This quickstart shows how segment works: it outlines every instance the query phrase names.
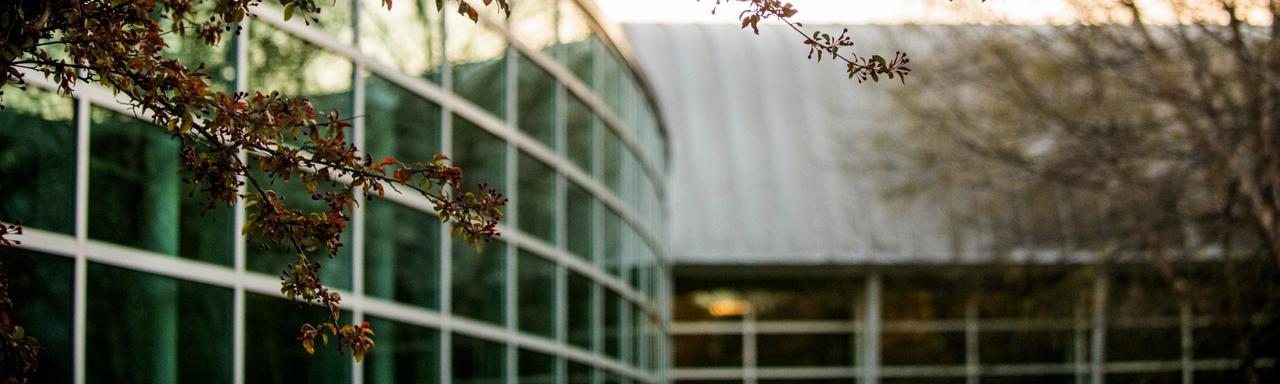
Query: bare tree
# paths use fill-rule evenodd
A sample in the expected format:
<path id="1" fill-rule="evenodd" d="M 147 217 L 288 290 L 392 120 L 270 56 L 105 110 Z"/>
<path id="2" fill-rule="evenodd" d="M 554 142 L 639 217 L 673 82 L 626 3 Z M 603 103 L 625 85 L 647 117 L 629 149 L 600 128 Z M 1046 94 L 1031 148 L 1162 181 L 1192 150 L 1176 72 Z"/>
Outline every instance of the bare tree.
<path id="1" fill-rule="evenodd" d="M 1256 360 L 1276 353 L 1280 289 L 1280 122 L 1280 3 L 1273 1 L 1172 0 L 1145 6 L 1126 0 L 1076 5 L 1081 21 L 1071 25 L 945 29 L 946 45 L 930 52 L 935 57 L 916 71 L 918 83 L 900 93 L 901 104 L 913 121 L 898 153 L 888 164 L 913 175 L 899 190 L 925 194 L 965 192 L 977 201 L 949 212 L 954 220 L 975 224 L 1002 220 L 991 207 L 1024 200 L 1025 220 L 1055 233 L 1036 233 L 1067 253 L 1079 251 L 1102 256 L 1103 261 L 1142 260 L 1154 268 L 1178 294 L 1233 333 L 1241 370 L 1251 382 L 1259 382 Z M 997 249 L 1043 246 L 1007 243 L 1027 240 L 994 236 Z"/>

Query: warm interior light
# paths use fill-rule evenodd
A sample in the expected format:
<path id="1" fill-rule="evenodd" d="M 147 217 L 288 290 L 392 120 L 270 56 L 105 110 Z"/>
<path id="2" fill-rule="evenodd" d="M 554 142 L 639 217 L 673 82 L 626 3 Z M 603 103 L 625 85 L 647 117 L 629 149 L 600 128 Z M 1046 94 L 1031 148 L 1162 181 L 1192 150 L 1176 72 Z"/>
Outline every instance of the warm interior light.
<path id="1" fill-rule="evenodd" d="M 741 316 L 746 314 L 750 309 L 750 304 L 744 300 L 732 299 L 722 299 L 711 302 L 707 307 L 710 314 L 715 317 L 720 317 Z"/>

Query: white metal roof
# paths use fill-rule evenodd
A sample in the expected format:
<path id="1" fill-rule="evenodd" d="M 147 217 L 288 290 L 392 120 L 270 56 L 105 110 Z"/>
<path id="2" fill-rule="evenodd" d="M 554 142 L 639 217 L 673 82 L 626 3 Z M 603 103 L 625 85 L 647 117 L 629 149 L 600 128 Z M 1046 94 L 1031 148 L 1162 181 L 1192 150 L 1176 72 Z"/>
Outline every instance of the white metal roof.
<path id="1" fill-rule="evenodd" d="M 948 228 L 939 205 L 918 201 L 906 202 L 884 197 L 884 176 L 858 170 L 859 159 L 878 149 L 872 141 L 878 132 L 893 132 L 896 122 L 888 91 L 908 86 L 895 81 L 860 84 L 846 77 L 843 66 L 824 60 L 820 65 L 808 60 L 801 36 L 783 26 L 762 26 L 759 36 L 731 25 L 641 25 L 624 25 L 625 33 L 656 91 L 670 132 L 671 161 L 668 180 L 668 250 L 676 264 L 887 264 L 978 260 L 982 241 L 970 241 L 959 247 L 953 244 L 957 228 Z M 858 52 L 892 53 L 901 48 L 901 34 L 890 40 L 885 27 L 851 28 Z"/>

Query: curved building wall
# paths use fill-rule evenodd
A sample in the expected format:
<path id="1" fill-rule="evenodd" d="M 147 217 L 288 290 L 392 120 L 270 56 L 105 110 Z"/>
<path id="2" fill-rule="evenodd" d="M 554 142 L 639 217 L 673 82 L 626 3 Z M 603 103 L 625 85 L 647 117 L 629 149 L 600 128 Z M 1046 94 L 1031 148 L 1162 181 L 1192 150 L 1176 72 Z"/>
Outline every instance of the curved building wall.
<path id="1" fill-rule="evenodd" d="M 501 237 L 479 252 L 451 238 L 424 198 L 394 193 L 359 205 L 340 254 L 324 263 L 323 278 L 343 294 L 343 319 L 371 322 L 380 335 L 367 361 L 355 365 L 329 348 L 308 357 L 295 340 L 299 324 L 320 317 L 280 297 L 278 273 L 289 259 L 285 252 L 248 241 L 237 231 L 245 219 L 241 207 L 205 209 L 201 196 L 180 179 L 177 143 L 115 100 L 107 90 L 82 85 L 71 98 L 55 94 L 52 85 L 33 74 L 29 91 L 6 90 L 0 130 L 0 219 L 26 223 L 21 249 L 0 248 L 0 258 L 12 280 L 16 316 L 48 349 L 41 362 L 46 382 L 112 382 L 147 376 L 155 382 L 422 382 L 487 383 L 516 382 L 660 382 L 665 380 L 668 276 L 662 241 L 665 136 L 643 80 L 589 3 L 565 0 L 514 0 L 510 19 L 488 10 L 478 25 L 447 8 L 437 13 L 434 1 L 398 1 L 390 12 L 371 1 L 338 2 L 323 11 L 319 24 L 283 20 L 281 9 L 264 3 L 235 40 L 213 49 L 179 40 L 170 41 L 172 55 L 205 64 L 215 86 L 228 91 L 275 90 L 308 97 L 319 111 L 334 109 L 354 118 L 354 141 L 372 154 L 419 162 L 443 152 L 464 168 L 468 182 L 492 183 L 510 197 Z M 277 181 L 274 187 L 297 205 L 312 204 L 300 186 Z"/>

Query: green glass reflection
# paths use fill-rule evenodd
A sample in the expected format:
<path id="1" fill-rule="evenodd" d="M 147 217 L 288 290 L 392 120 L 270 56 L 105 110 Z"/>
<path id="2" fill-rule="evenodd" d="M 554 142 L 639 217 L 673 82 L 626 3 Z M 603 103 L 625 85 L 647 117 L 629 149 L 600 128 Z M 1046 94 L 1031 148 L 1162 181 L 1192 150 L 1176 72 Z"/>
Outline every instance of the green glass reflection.
<path id="1" fill-rule="evenodd" d="M 365 358 L 363 371 L 364 381 L 371 384 L 411 383 L 439 383 L 439 331 L 372 317 L 369 322 L 376 331 L 376 348 Z"/>
<path id="2" fill-rule="evenodd" d="M 593 174 L 594 169 L 593 162 L 594 152 L 597 146 L 596 126 L 598 120 L 584 102 L 571 95 L 566 98 L 566 150 L 568 159 L 589 175 Z"/>
<path id="3" fill-rule="evenodd" d="M 517 222 L 521 231 L 528 233 L 549 243 L 555 244 L 556 204 L 556 173 L 552 168 L 521 151 L 518 160 L 518 189 L 519 193 Z"/>
<path id="4" fill-rule="evenodd" d="M 555 135 L 555 96 L 557 87 L 555 79 L 545 70 L 525 56 L 519 54 L 517 64 L 518 73 L 517 94 L 517 111 L 518 127 L 523 131 L 554 150 L 557 146 Z"/>
<path id="5" fill-rule="evenodd" d="M 260 22 L 251 22 L 248 49 L 249 74 L 247 79 L 250 92 L 257 91 L 277 91 L 286 96 L 308 98 L 319 115 L 320 120 L 324 121 L 324 115 L 333 110 L 337 110 L 343 118 L 351 118 L 353 105 L 352 91 L 353 65 L 341 56 L 307 43 L 287 33 Z M 349 8 L 350 2 L 338 2 Z M 324 13 L 328 14 L 330 10 L 326 8 Z"/>
<path id="6" fill-rule="evenodd" d="M 603 235 L 604 246 L 603 263 L 605 268 L 611 275 L 620 276 L 622 271 L 622 231 L 623 225 L 622 220 L 617 213 L 610 209 L 606 209 L 604 217 L 604 237 Z"/>
<path id="7" fill-rule="evenodd" d="M 505 324 L 505 273 L 506 258 L 505 245 L 496 241 L 485 245 L 480 253 L 463 239 L 455 238 L 452 244 L 451 307 L 454 314 L 499 325 Z"/>
<path id="8" fill-rule="evenodd" d="M 86 364 L 87 376 L 97 381 L 122 383 L 139 382 L 225 383 L 231 381 L 232 367 L 232 290 L 92 263 L 88 265 L 87 313 Z"/>
<path id="9" fill-rule="evenodd" d="M 360 23 L 362 36 L 360 40 L 361 48 L 367 55 L 400 71 L 436 83 L 440 83 L 443 63 L 443 36 L 442 13 L 436 10 L 435 2 L 430 0 L 397 0 L 391 10 L 383 8 L 378 2 L 361 1 Z"/>
<path id="10" fill-rule="evenodd" d="M 605 290 L 603 303 L 604 345 L 604 350 L 605 354 L 616 359 L 622 357 L 622 325 L 625 319 L 622 317 L 621 308 L 623 302 L 618 294 L 610 290 Z"/>
<path id="11" fill-rule="evenodd" d="M 566 229 L 565 238 L 569 252 L 575 256 L 589 262 L 593 259 L 592 249 L 594 242 L 594 217 L 595 201 L 593 196 L 575 183 L 569 182 L 566 194 Z"/>
<path id="12" fill-rule="evenodd" d="M 626 68 L 621 61 L 616 55 L 612 49 L 601 46 L 596 52 L 595 59 L 596 59 L 600 77 L 595 84 L 595 91 L 616 114 L 620 114 L 622 107 L 622 89 Z"/>
<path id="13" fill-rule="evenodd" d="M 518 383 L 541 384 L 545 384 L 556 383 L 556 360 L 553 356 L 522 349 L 518 353 Z"/>
<path id="14" fill-rule="evenodd" d="M 212 46 L 205 43 L 199 32 L 194 29 L 188 29 L 186 34 L 166 33 L 161 35 L 166 45 L 162 53 L 164 57 L 177 60 L 190 68 L 200 68 L 210 76 L 206 80 L 212 90 L 228 93 L 234 91 L 236 71 L 234 67 L 235 59 L 235 45 L 237 40 L 235 31 L 229 31 L 223 34 L 218 44 Z M 197 2 L 191 5 L 195 12 L 195 19 L 203 19 L 211 17 L 214 5 L 210 2 Z M 162 29 L 171 30 L 171 21 L 167 18 L 161 18 Z"/>
<path id="15" fill-rule="evenodd" d="M 499 118 L 506 118 L 507 50 L 507 42 L 502 35 L 455 12 L 448 12 L 445 17 L 446 27 L 446 54 L 452 69 L 452 88 L 455 93 L 469 100 Z M 488 11 L 497 7 L 483 7 L 482 11 Z"/>
<path id="16" fill-rule="evenodd" d="M 381 77 L 369 76 L 366 81 L 365 117 L 365 138 L 364 149 L 378 160 L 389 155 L 408 164 L 419 162 L 427 163 L 433 160 L 434 156 L 441 152 L 441 110 L 438 105 L 400 87 Z"/>
<path id="17" fill-rule="evenodd" d="M 631 320 L 630 327 L 632 336 L 629 345 L 630 355 L 630 363 L 636 367 L 641 367 L 645 356 L 647 352 L 646 346 L 647 331 L 645 327 L 645 322 L 646 316 L 643 308 L 637 305 L 630 306 Z"/>
<path id="18" fill-rule="evenodd" d="M 320 263 L 322 267 L 319 273 L 322 283 L 332 288 L 351 289 L 352 271 L 351 231 L 344 231 L 340 238 L 342 246 L 335 255 L 331 257 L 329 251 L 323 247 L 307 254 L 312 262 Z M 288 241 L 278 245 L 272 244 L 265 239 L 250 237 L 248 241 L 246 262 L 248 270 L 277 276 L 287 265 L 295 261 L 297 252 Z M 308 212 L 319 212 L 326 208 L 323 201 L 313 199 L 302 184 L 295 179 L 287 180 L 271 179 L 251 166 L 250 173 L 265 189 L 275 191 L 289 207 Z M 333 192 L 338 187 L 320 182 L 317 193 Z"/>
<path id="19" fill-rule="evenodd" d="M 609 187 L 613 193 L 619 194 L 623 191 L 622 182 L 624 147 L 621 140 L 613 130 L 602 126 L 603 138 L 602 156 L 604 160 L 603 179 L 604 184 Z"/>
<path id="20" fill-rule="evenodd" d="M 517 262 L 517 317 L 518 328 L 522 331 L 551 338 L 555 337 L 556 301 L 556 267 L 554 263 L 540 256 L 521 250 Z"/>
<path id="21" fill-rule="evenodd" d="M 498 343 L 462 335 L 454 334 L 452 338 L 452 382 L 459 384 L 499 384 L 505 382 L 506 370 L 506 347 Z"/>
<path id="22" fill-rule="evenodd" d="M 11 87 L 6 88 L 3 101 L 5 109 L 0 110 L 0 181 L 0 222 L 21 223 L 29 228 L 69 234 L 74 230 L 75 161 L 76 155 L 76 129 L 73 122 L 74 112 L 72 100 L 30 85 L 24 92 Z"/>
<path id="23" fill-rule="evenodd" d="M 348 383 L 351 379 L 351 355 L 338 353 L 336 342 L 326 346 L 317 345 L 315 355 L 308 354 L 298 342 L 299 328 L 304 322 L 314 324 L 327 318 L 327 311 L 319 307 L 310 306 L 274 297 L 250 293 L 246 294 L 245 337 L 250 343 L 251 347 L 245 349 L 245 383 L 291 383 Z M 384 339 L 378 336 L 379 347 L 372 350 L 371 355 L 379 353 Z M 350 312 L 342 312 L 340 316 L 344 319 L 351 320 Z"/>
<path id="24" fill-rule="evenodd" d="M 184 182 L 180 173 L 180 143 L 158 127 L 138 119 L 95 107 L 91 112 L 89 195 L 89 237 L 159 253 L 230 266 L 234 238 L 233 209 L 219 205 L 211 207 L 203 194 Z"/>
<path id="25" fill-rule="evenodd" d="M 438 219 L 427 213 L 386 200 L 371 198 L 364 203 L 365 222 L 365 292 L 372 296 L 434 309 L 438 307 L 440 291 L 440 224 Z"/>
<path id="26" fill-rule="evenodd" d="M 0 247 L 0 264 L 9 280 L 9 295 L 13 305 L 10 314 L 13 323 L 23 327 L 26 333 L 35 337 L 43 348 L 39 354 L 39 368 L 32 379 L 33 383 L 72 383 L 73 335 L 73 294 L 74 264 L 73 259 L 14 248 Z"/>
<path id="27" fill-rule="evenodd" d="M 570 344 L 586 350 L 592 350 L 595 339 L 592 326 L 596 315 L 596 309 L 593 305 L 593 285 L 591 280 L 575 272 L 568 273 L 567 290 L 566 317 L 567 340 Z"/>
<path id="28" fill-rule="evenodd" d="M 465 190 L 473 190 L 479 183 L 484 183 L 501 191 L 506 189 L 506 143 L 497 137 L 487 132 L 464 118 L 455 115 L 453 119 L 453 134 L 452 157 L 453 163 L 463 169 L 466 180 Z"/>
<path id="29" fill-rule="evenodd" d="M 567 382 L 571 384 L 592 384 L 595 369 L 588 365 L 569 361 L 567 369 Z"/>

